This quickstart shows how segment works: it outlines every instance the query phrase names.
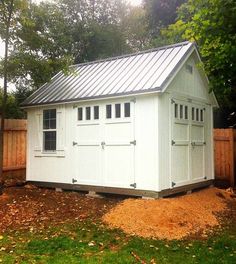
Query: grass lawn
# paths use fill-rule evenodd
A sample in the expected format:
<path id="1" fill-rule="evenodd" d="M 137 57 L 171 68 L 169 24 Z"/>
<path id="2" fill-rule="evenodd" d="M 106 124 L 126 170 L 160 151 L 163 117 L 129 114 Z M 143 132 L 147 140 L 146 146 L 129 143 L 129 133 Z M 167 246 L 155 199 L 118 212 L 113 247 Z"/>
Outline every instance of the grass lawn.
<path id="1" fill-rule="evenodd" d="M 66 224 L 56 227 L 49 227 L 43 230 L 20 231 L 7 233 L 3 234 L 0 238 L 0 262 L 3 263 L 102 263 L 236 263 L 236 228 L 233 223 L 205 240 L 190 239 L 183 241 L 170 241 L 150 240 L 134 237 L 130 237 L 117 230 L 109 230 L 99 224 L 90 223 L 86 221 L 80 221 L 72 225 Z"/>

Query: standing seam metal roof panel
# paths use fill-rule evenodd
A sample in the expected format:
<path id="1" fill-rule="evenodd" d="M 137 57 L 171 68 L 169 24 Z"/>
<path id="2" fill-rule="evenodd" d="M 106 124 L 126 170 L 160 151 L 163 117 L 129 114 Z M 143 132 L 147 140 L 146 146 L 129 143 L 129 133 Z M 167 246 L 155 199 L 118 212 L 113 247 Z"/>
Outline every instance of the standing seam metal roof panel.
<path id="1" fill-rule="evenodd" d="M 56 75 L 47 83 L 40 88 L 28 98 L 25 101 L 22 105 L 27 106 L 49 104 L 63 102 L 77 101 L 85 99 L 100 98 L 111 96 L 122 95 L 143 92 L 149 92 L 155 90 L 161 91 L 167 80 L 172 76 L 180 62 L 188 55 L 194 45 L 192 42 L 184 42 L 167 46 L 132 54 L 86 63 L 70 66 L 72 71 L 68 76 L 61 72 Z"/>

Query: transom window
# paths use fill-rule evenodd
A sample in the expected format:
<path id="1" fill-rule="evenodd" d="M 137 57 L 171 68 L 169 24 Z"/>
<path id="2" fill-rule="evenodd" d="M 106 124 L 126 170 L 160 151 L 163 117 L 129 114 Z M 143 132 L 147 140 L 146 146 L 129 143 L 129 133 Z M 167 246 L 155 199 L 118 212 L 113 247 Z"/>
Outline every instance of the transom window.
<path id="1" fill-rule="evenodd" d="M 192 121 L 200 122 L 204 122 L 204 110 L 205 109 L 201 108 L 192 107 Z"/>
<path id="2" fill-rule="evenodd" d="M 109 104 L 105 105 L 105 109 L 104 117 L 102 117 L 103 118 L 110 119 L 129 118 L 131 115 L 130 101 L 125 103 L 121 103 Z M 77 120 L 80 121 L 87 122 L 85 121 L 99 120 L 101 117 L 100 114 L 100 106 L 96 105 L 94 106 L 82 106 L 77 108 Z"/>
<path id="3" fill-rule="evenodd" d="M 56 126 L 56 109 L 46 109 L 48 110 L 43 110 L 43 150 L 46 151 L 56 151 L 56 139 L 57 135 Z"/>
<path id="4" fill-rule="evenodd" d="M 174 106 L 174 115 L 176 119 L 187 120 L 188 118 L 188 107 L 187 105 L 175 103 Z"/>
<path id="5" fill-rule="evenodd" d="M 77 117 L 78 121 L 82 121 L 97 120 L 99 119 L 99 106 L 88 106 L 84 107 L 78 107 Z"/>
<path id="6" fill-rule="evenodd" d="M 112 105 L 110 104 L 106 105 L 106 117 L 107 119 L 116 118 L 122 118 L 122 117 L 126 118 L 130 117 L 131 114 L 130 109 L 130 104 L 131 103 L 127 102 L 122 104 L 120 103 L 119 103 Z M 114 109 L 113 107 L 114 105 Z M 114 114 L 113 112 L 114 110 Z"/>

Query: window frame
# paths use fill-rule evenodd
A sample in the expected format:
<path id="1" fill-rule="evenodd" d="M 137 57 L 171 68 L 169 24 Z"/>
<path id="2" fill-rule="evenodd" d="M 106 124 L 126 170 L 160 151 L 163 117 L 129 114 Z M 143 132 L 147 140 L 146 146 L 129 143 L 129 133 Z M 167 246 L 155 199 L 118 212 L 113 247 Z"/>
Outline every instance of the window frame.
<path id="1" fill-rule="evenodd" d="M 42 128 L 42 149 L 43 153 L 56 153 L 57 149 L 57 109 L 55 108 L 51 108 L 47 109 L 43 109 L 43 113 Z M 53 111 L 51 110 L 55 111 L 55 128 L 51 128 L 49 125 L 49 128 L 45 128 L 44 125 L 44 120 L 45 122 L 44 115 L 46 111 L 51 111 Z M 45 146 L 45 136 L 47 132 L 55 132 L 55 149 L 46 149 Z M 50 118 L 48 118 L 49 122 L 50 125 Z"/>

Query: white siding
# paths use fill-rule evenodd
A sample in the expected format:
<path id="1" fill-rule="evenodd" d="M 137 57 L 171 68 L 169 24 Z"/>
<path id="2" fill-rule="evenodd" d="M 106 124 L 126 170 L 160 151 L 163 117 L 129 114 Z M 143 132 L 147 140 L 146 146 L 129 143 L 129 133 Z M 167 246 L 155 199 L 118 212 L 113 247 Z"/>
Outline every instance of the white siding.
<path id="1" fill-rule="evenodd" d="M 57 152 L 54 154 L 46 154 L 42 152 L 42 111 L 47 107 L 37 108 L 32 108 L 28 110 L 29 130 L 28 128 L 27 173 L 27 181 L 33 181 L 53 182 L 62 183 L 72 183 L 72 179 L 78 179 L 79 175 L 78 164 L 78 153 L 75 146 L 74 148 L 71 142 L 78 140 L 76 133 L 77 121 L 77 108 L 73 108 L 71 103 L 66 105 L 59 105 L 55 106 L 57 110 Z M 157 149 L 158 139 L 157 126 L 158 122 L 157 115 L 157 95 L 148 95 L 146 96 L 137 96 L 136 99 L 134 117 L 134 138 L 137 143 L 135 147 L 134 157 L 135 161 L 135 181 L 137 185 L 137 189 L 152 190 L 158 190 L 158 157 Z M 134 97 L 112 100 L 104 100 L 88 102 L 87 104 L 98 105 L 103 105 L 111 103 L 128 101 Z M 96 185 L 104 186 L 104 178 L 97 174 Z M 116 166 L 119 166 L 119 160 L 113 165 L 113 170 L 116 171 Z M 84 181 L 83 184 L 92 184 L 88 178 L 88 182 Z M 86 105 L 86 101 L 81 104 L 76 104 L 77 107 L 81 105 Z M 104 116 L 105 113 L 99 113 Z M 51 105 L 49 108 L 53 108 Z"/>
<path id="2" fill-rule="evenodd" d="M 198 61 L 194 53 L 181 68 L 164 93 L 159 95 L 158 99 L 159 133 L 158 135 L 159 139 L 158 151 L 159 155 L 159 190 L 171 188 L 170 168 L 171 148 L 171 98 L 174 98 L 187 101 L 191 100 L 192 103 L 199 103 L 204 104 L 206 109 L 205 114 L 205 125 L 206 123 L 205 132 L 206 147 L 205 157 L 206 173 L 207 179 L 214 179 L 213 154 L 213 147 L 212 128 L 213 130 L 212 105 L 214 99 L 211 94 L 208 93 L 208 86 L 207 81 L 196 64 Z M 186 70 L 186 64 L 191 65 L 193 69 L 192 74 Z M 183 166 L 180 163 L 179 166 Z"/>

